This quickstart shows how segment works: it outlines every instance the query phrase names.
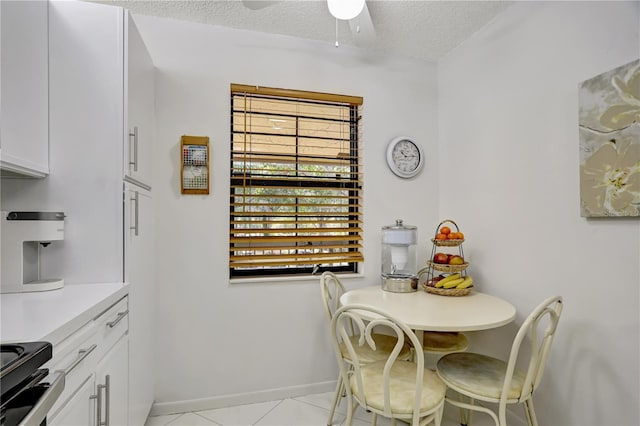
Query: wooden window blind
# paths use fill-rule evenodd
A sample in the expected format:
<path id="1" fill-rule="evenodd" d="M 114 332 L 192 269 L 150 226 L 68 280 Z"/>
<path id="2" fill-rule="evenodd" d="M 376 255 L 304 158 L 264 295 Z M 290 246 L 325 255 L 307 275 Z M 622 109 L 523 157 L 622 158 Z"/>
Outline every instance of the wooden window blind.
<path id="1" fill-rule="evenodd" d="M 357 272 L 359 262 L 363 262 L 362 245 L 362 174 L 361 155 L 362 145 L 360 128 L 362 98 L 358 97 L 231 84 L 230 228 L 230 277 L 313 274 L 327 270 Z"/>

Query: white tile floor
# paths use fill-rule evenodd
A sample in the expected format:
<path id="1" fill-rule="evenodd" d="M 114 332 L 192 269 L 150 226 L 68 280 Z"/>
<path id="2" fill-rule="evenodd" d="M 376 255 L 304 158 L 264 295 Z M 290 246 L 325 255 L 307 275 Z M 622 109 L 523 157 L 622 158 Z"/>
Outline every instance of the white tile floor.
<path id="1" fill-rule="evenodd" d="M 213 425 L 224 426 L 326 426 L 332 396 L 333 392 L 327 392 L 288 399 L 201 411 L 161 416 L 149 417 L 145 426 L 209 426 Z M 443 426 L 450 426 L 459 425 L 459 418 L 456 409 L 450 406 L 445 406 L 445 412 Z M 353 426 L 365 426 L 371 424 L 371 415 L 358 408 L 353 422 Z M 344 425 L 346 417 L 346 403 L 343 399 L 334 417 L 334 425 Z M 474 414 L 473 426 L 485 426 L 493 424 L 488 416 L 480 414 Z M 378 426 L 391 426 L 390 420 L 383 417 L 378 417 Z"/>

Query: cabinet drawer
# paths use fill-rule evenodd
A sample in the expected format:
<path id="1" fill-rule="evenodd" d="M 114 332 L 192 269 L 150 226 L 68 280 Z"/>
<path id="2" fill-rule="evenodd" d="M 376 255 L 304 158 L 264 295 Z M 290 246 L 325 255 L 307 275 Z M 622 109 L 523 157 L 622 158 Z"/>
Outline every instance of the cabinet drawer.
<path id="1" fill-rule="evenodd" d="M 96 329 L 96 333 L 100 342 L 99 346 L 97 350 L 99 361 L 103 357 L 118 340 L 121 337 L 128 332 L 129 325 L 128 322 L 129 318 L 128 309 L 128 297 L 125 296 L 113 305 L 107 310 L 94 319 Z"/>
<path id="2" fill-rule="evenodd" d="M 50 372 L 65 371 L 65 389 L 48 414 L 53 418 L 58 414 L 77 393 L 87 380 L 95 381 L 94 373 L 99 362 L 110 349 L 128 330 L 128 298 L 125 296 L 102 313 L 55 346 L 53 350 L 53 358 L 43 366 L 49 368 Z"/>
<path id="3" fill-rule="evenodd" d="M 80 387 L 89 379 L 93 377 L 98 360 L 98 350 L 99 344 L 93 323 L 89 324 L 70 337 L 67 341 L 62 342 L 60 346 L 62 346 L 58 352 L 54 354 L 54 358 L 44 366 L 49 368 L 51 374 L 57 371 L 65 371 L 65 387 L 62 393 L 49 412 L 50 417 L 56 416 L 59 410 L 65 406 L 67 402 L 75 395 Z"/>

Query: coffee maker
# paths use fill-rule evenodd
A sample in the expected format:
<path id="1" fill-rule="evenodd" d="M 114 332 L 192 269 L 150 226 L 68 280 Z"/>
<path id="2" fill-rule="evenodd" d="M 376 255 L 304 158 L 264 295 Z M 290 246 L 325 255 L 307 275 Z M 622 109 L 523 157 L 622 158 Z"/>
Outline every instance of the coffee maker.
<path id="1" fill-rule="evenodd" d="M 43 291 L 63 288 L 64 282 L 63 278 L 42 278 L 41 273 L 41 256 L 52 242 L 64 240 L 64 212 L 33 212 L 3 211 L 0 217 L 1 260 L 0 293 L 13 293 Z"/>

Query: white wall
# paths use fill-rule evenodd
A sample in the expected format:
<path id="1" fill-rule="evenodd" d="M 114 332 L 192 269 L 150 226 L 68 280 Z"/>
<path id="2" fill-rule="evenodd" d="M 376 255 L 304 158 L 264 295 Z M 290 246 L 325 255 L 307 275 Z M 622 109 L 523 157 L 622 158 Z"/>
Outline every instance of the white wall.
<path id="1" fill-rule="evenodd" d="M 379 56 L 352 49 L 297 39 L 140 16 L 135 19 L 157 67 L 157 140 L 153 187 L 156 209 L 158 314 L 158 369 L 156 399 L 159 404 L 204 398 L 200 406 L 277 397 L 278 393 L 258 394 L 283 387 L 282 395 L 333 389 L 337 373 L 321 302 L 319 280 L 230 284 L 228 276 L 228 239 L 230 83 L 248 84 L 354 95 L 364 97 L 364 236 L 366 269 L 364 277 L 346 280 L 348 288 L 379 283 L 380 261 L 380 228 L 400 218 L 420 229 L 420 258 L 426 257 L 428 238 L 437 222 L 437 159 L 436 66 L 432 63 Z M 179 142 L 182 134 L 210 136 L 212 159 L 212 188 L 209 196 L 179 195 Z M 384 163 L 387 142 L 398 135 L 410 135 L 422 144 L 428 157 L 425 171 L 411 181 L 394 177 Z M 188 405 L 164 404 L 164 411 Z"/>
<path id="2" fill-rule="evenodd" d="M 438 63 L 440 128 L 439 215 L 456 217 L 464 225 L 478 289 L 507 298 L 517 306 L 516 324 L 538 303 L 551 294 L 564 295 L 565 309 L 546 375 L 535 398 L 540 425 L 638 425 L 640 388 L 639 309 L 640 224 L 637 218 L 590 220 L 579 217 L 578 90 L 579 82 L 640 57 L 640 2 L 519 2 Z M 500 335 L 487 332 L 472 336 L 475 348 L 498 352 L 494 345 L 512 338 L 516 326 L 503 328 Z"/>

